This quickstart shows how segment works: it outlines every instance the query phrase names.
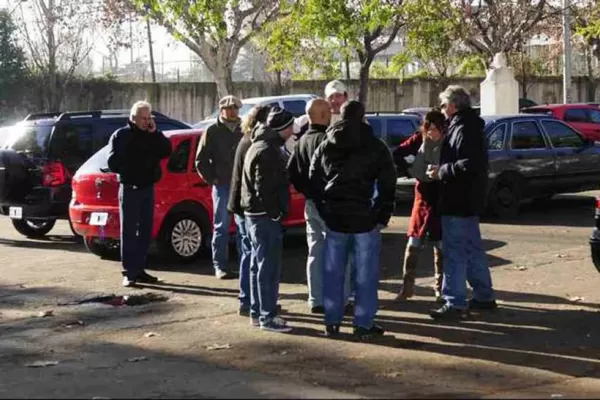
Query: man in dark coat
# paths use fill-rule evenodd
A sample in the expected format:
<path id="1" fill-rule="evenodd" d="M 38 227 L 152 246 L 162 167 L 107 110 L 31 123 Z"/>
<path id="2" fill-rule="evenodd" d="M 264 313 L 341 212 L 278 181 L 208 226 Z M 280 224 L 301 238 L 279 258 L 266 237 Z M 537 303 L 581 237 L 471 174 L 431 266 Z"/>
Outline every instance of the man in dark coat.
<path id="1" fill-rule="evenodd" d="M 150 245 L 153 225 L 154 197 L 154 184 L 160 180 L 161 176 L 160 161 L 171 154 L 171 142 L 157 128 L 151 113 L 151 104 L 141 101 L 134 104 L 127 127 L 121 128 L 112 135 L 109 142 L 109 148 L 108 166 L 111 172 L 117 173 L 120 184 L 119 195 L 121 238 L 121 254 L 123 270 L 123 286 L 128 287 L 140 283 L 157 283 L 158 279 L 148 274 L 145 270 L 147 262 L 147 252 Z"/>
<path id="2" fill-rule="evenodd" d="M 344 281 L 347 262 L 351 252 L 354 256 L 356 300 L 354 310 L 354 334 L 360 338 L 384 334 L 383 329 L 373 323 L 377 310 L 381 244 L 381 229 L 387 225 L 394 209 L 396 173 L 391 155 L 386 145 L 374 136 L 371 126 L 365 123 L 365 108 L 359 101 L 349 101 L 342 108 L 342 120 L 331 126 L 327 138 L 316 151 L 311 164 L 310 177 L 313 199 L 327 227 L 324 274 L 324 298 L 326 334 L 331 335 L 338 334 L 344 313 Z"/>
<path id="3" fill-rule="evenodd" d="M 282 220 L 286 216 L 289 205 L 289 182 L 286 171 L 286 161 L 283 155 L 282 147 L 293 133 L 294 117 L 290 112 L 275 106 L 269 113 L 266 124 L 260 124 L 254 132 L 251 145 L 247 152 L 243 165 L 241 205 L 244 210 L 252 247 L 252 255 L 250 283 L 252 295 L 250 313 L 254 325 L 260 324 L 261 329 L 276 332 L 289 332 L 291 329 L 282 318 L 277 315 L 277 303 L 280 273 L 282 260 Z"/>
<path id="4" fill-rule="evenodd" d="M 198 172 L 202 177 L 212 188 L 213 220 L 212 253 L 212 259 L 216 277 L 220 279 L 232 278 L 227 269 L 228 259 L 228 248 L 229 236 L 228 231 L 231 222 L 231 218 L 227 208 L 235 153 L 238 144 L 242 137 L 240 126 L 239 110 L 243 104 L 237 97 L 229 95 L 219 101 L 220 113 L 216 123 L 210 126 L 202 136 L 198 147 L 196 159 L 196 167 Z"/>
<path id="5" fill-rule="evenodd" d="M 441 309 L 431 311 L 431 317 L 435 319 L 448 318 L 465 318 L 468 314 L 468 309 L 492 309 L 497 307 L 490 273 L 485 252 L 483 248 L 479 224 L 479 217 L 484 209 L 488 171 L 488 156 L 484 132 L 484 122 L 471 107 L 470 96 L 463 87 L 450 85 L 440 96 L 442 110 L 449 120 L 448 132 L 443 144 L 439 166 L 430 166 L 428 173 L 429 177 L 441 180 L 439 212 L 442 217 L 442 242 L 444 257 L 444 279 L 442 293 L 446 303 Z M 466 280 L 473 287 L 474 297 L 467 302 L 466 293 Z"/>

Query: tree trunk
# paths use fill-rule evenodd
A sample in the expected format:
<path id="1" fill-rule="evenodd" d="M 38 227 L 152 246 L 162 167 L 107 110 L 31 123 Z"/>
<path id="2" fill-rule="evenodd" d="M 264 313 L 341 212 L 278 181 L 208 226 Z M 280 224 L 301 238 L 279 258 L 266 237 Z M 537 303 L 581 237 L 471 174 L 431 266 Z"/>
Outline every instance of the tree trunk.
<path id="1" fill-rule="evenodd" d="M 359 55 L 359 59 L 361 63 L 359 75 L 359 83 L 358 100 L 365 105 L 365 109 L 367 106 L 366 101 L 368 97 L 368 87 L 370 72 L 370 68 L 374 58 L 373 54 L 368 54 L 366 55 Z"/>
<path id="2" fill-rule="evenodd" d="M 278 70 L 276 72 L 275 70 L 276 80 L 275 95 L 281 95 L 283 91 L 282 76 L 282 71 Z"/>
<path id="3" fill-rule="evenodd" d="M 223 67 L 218 69 L 215 71 L 211 71 L 216 82 L 217 88 L 218 97 L 221 98 L 228 95 L 233 94 L 233 87 L 232 72 L 230 68 Z"/>
<path id="4" fill-rule="evenodd" d="M 211 73 L 216 84 L 218 98 L 233 94 L 233 83 L 232 74 L 233 64 L 237 58 L 239 51 L 229 51 L 226 45 L 222 44 L 215 49 L 211 49 L 210 52 L 215 57 L 205 57 L 200 53 L 196 53 L 200 56 L 207 68 Z"/>

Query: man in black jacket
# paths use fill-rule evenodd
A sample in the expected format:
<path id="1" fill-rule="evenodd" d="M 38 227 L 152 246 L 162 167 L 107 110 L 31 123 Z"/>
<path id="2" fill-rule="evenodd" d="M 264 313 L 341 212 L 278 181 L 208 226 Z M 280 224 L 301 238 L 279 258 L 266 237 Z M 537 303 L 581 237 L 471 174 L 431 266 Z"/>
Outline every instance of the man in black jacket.
<path id="1" fill-rule="evenodd" d="M 275 106 L 268 115 L 266 124 L 259 125 L 253 134 L 252 143 L 245 156 L 242 181 L 241 204 L 245 214 L 252 247 L 251 280 L 251 291 L 258 294 L 251 298 L 251 316 L 255 325 L 256 321 L 256 310 L 260 312 L 259 322 L 261 329 L 276 332 L 289 332 L 291 329 L 281 317 L 277 316 L 277 303 L 282 251 L 282 220 L 287 213 L 289 202 L 289 182 L 282 148 L 293 133 L 294 118 L 291 113 Z M 257 275 L 257 291 L 253 287 L 252 275 Z"/>
<path id="2" fill-rule="evenodd" d="M 216 123 L 210 126 L 202 136 L 197 150 L 196 163 L 197 170 L 202 177 L 212 188 L 213 220 L 212 253 L 212 259 L 216 277 L 220 279 L 227 279 L 232 277 L 228 272 L 228 248 L 229 236 L 228 231 L 231 221 L 227 208 L 235 152 L 238 144 L 242 137 L 240 126 L 239 110 L 243 104 L 237 97 L 229 95 L 221 99 L 219 103 L 220 113 Z"/>
<path id="3" fill-rule="evenodd" d="M 320 216 L 313 200 L 309 178 L 309 171 L 312 158 L 317 148 L 327 137 L 326 133 L 331 117 L 330 104 L 323 99 L 318 98 L 307 102 L 306 111 L 310 125 L 308 131 L 300 138 L 288 163 L 288 171 L 290 179 L 296 190 L 306 197 L 305 212 L 306 229 L 308 250 L 307 265 L 308 301 L 311 312 L 320 314 L 324 313 L 323 298 L 323 281 L 322 277 L 325 245 L 325 238 L 326 224 Z M 350 274 L 347 274 L 346 285 L 346 294 L 349 294 Z"/>
<path id="4" fill-rule="evenodd" d="M 243 137 L 238 144 L 235 154 L 228 206 L 228 210 L 234 215 L 236 225 L 238 242 L 237 244 L 239 257 L 239 296 L 240 306 L 238 312 L 239 316 L 250 316 L 251 300 L 250 279 L 250 269 L 252 253 L 252 248 L 244 211 L 241 205 L 241 199 L 242 179 L 244 167 L 244 161 L 246 154 L 252 143 L 252 135 L 258 125 L 265 122 L 271 107 L 264 105 L 265 106 L 257 105 L 246 115 L 242 124 Z M 258 310 L 253 317 L 258 320 Z M 251 277 L 255 283 L 256 276 Z"/>
<path id="5" fill-rule="evenodd" d="M 396 176 L 395 167 L 390 153 L 386 145 L 374 136 L 372 128 L 365 122 L 365 108 L 359 101 L 349 101 L 342 108 L 342 120 L 336 123 L 329 129 L 327 138 L 316 151 L 311 164 L 310 177 L 313 198 L 321 216 L 327 225 L 324 276 L 324 297 L 326 334 L 331 335 L 338 334 L 344 313 L 343 292 L 345 269 L 351 252 L 354 256 L 356 300 L 354 310 L 354 334 L 360 338 L 384 334 L 383 329 L 373 323 L 377 311 L 381 242 L 381 229 L 389 223 L 394 207 Z"/>
<path id="6" fill-rule="evenodd" d="M 160 160 L 169 157 L 171 150 L 171 142 L 157 128 L 151 114 L 151 104 L 142 101 L 134 104 L 131 111 L 129 126 L 117 130 L 110 138 L 108 164 L 110 171 L 118 174 L 120 184 L 119 195 L 121 238 L 121 254 L 123 270 L 123 286 L 128 287 L 138 283 L 155 283 L 159 280 L 145 272 L 147 252 L 151 241 L 151 235 L 153 224 L 154 196 L 154 184 L 160 180 L 161 176 Z"/>
<path id="7" fill-rule="evenodd" d="M 450 86 L 439 95 L 442 109 L 449 121 L 448 131 L 443 144 L 439 166 L 430 166 L 428 174 L 431 178 L 441 180 L 439 211 L 442 216 L 442 242 L 444 258 L 444 275 L 442 293 L 446 303 L 443 307 L 430 313 L 433 319 L 447 318 L 466 318 L 469 309 L 492 309 L 497 307 L 490 273 L 482 243 L 479 225 L 479 217 L 484 207 L 488 174 L 488 156 L 484 131 L 484 122 L 471 107 L 470 97 L 464 88 L 457 86 Z M 466 293 L 466 280 L 473 287 L 474 297 L 467 304 Z"/>

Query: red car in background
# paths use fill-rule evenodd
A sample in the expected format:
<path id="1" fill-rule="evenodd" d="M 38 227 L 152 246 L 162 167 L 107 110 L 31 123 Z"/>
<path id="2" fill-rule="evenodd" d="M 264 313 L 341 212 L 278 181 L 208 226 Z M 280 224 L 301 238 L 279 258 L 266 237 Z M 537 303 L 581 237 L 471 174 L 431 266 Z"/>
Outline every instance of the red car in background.
<path id="1" fill-rule="evenodd" d="M 156 242 L 160 253 L 179 262 L 190 262 L 204 254 L 209 254 L 213 215 L 211 189 L 198 174 L 195 169 L 195 158 L 196 150 L 202 130 L 177 130 L 165 132 L 172 144 L 173 154 L 161 163 L 163 177 L 155 186 L 155 205 L 152 237 Z M 80 167 L 73 178 L 73 194 L 69 209 L 70 217 L 75 232 L 83 237 L 87 249 L 98 256 L 112 258 L 117 257 L 119 253 L 120 231 L 118 196 L 119 185 L 116 174 L 109 172 L 107 164 L 109 147 L 105 146 Z M 290 185 L 291 203 L 288 215 L 284 222 L 285 227 L 304 225 L 304 197 Z M 232 218 L 231 232 L 235 232 L 235 225 Z"/>
<path id="2" fill-rule="evenodd" d="M 556 118 L 565 122 L 581 133 L 586 138 L 596 141 L 600 141 L 600 107 L 595 104 L 552 104 L 548 105 L 542 105 L 526 108 L 522 110 L 523 113 L 552 115 Z"/>

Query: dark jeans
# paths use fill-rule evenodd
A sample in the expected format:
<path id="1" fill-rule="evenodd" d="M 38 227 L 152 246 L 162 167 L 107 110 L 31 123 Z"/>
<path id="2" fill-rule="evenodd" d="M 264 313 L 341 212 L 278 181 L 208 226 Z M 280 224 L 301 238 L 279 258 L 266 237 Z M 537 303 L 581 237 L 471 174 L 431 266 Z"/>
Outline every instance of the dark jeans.
<path id="1" fill-rule="evenodd" d="M 246 219 L 242 216 L 235 214 L 234 216 L 237 229 L 237 236 L 236 234 L 238 252 L 239 268 L 239 293 L 240 307 L 247 309 L 250 308 L 251 301 L 250 288 L 250 268 L 252 253 L 252 248 L 251 241 L 246 222 Z"/>
<path id="2" fill-rule="evenodd" d="M 121 251 L 122 265 L 124 270 L 123 274 L 130 279 L 134 279 L 145 270 L 147 254 L 151 241 L 151 235 L 153 224 L 154 198 L 154 186 L 140 187 L 121 184 L 119 190 L 120 223 L 121 229 Z"/>
<path id="3" fill-rule="evenodd" d="M 281 223 L 272 220 L 266 216 L 251 217 L 247 216 L 246 220 L 252 246 L 252 255 L 250 269 L 251 317 L 260 317 L 261 324 L 270 322 L 277 314 L 277 301 L 279 293 L 279 283 L 282 260 L 283 233 Z"/>

